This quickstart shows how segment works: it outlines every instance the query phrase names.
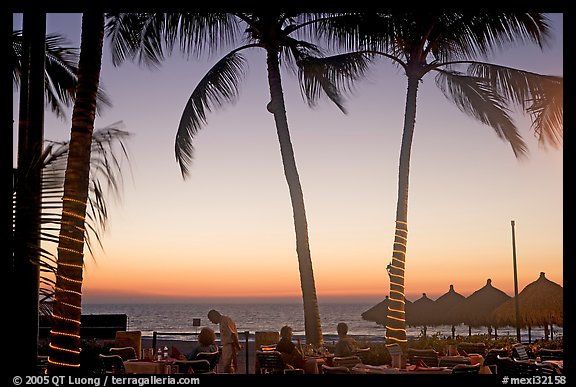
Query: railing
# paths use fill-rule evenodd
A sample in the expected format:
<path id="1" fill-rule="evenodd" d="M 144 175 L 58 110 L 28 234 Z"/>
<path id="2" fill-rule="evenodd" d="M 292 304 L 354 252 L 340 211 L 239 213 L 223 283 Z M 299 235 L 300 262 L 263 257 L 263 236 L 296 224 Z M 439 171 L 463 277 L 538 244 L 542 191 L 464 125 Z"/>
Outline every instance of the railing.
<path id="1" fill-rule="evenodd" d="M 163 332 L 153 331 L 152 342 L 153 354 L 155 355 L 157 351 L 157 346 L 158 336 L 196 336 L 200 333 L 196 332 Z M 245 337 L 245 366 L 246 374 L 249 374 L 249 339 L 250 331 L 245 331 L 243 332 L 239 332 L 239 336 L 243 334 Z M 220 337 L 220 333 L 216 332 L 217 339 Z"/>

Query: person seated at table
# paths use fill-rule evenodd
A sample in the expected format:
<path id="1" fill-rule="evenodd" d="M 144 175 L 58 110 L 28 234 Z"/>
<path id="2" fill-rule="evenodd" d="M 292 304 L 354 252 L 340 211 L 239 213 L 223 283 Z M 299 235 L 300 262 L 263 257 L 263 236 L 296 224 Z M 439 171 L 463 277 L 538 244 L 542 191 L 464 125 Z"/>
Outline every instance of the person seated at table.
<path id="1" fill-rule="evenodd" d="M 280 335 L 281 337 L 279 341 L 276 346 L 276 351 L 280 352 L 284 360 L 285 364 L 290 366 L 294 368 L 301 368 L 304 363 L 304 358 L 303 354 L 299 348 L 292 341 L 293 333 L 293 329 L 289 326 L 286 325 L 281 328 Z"/>
<path id="2" fill-rule="evenodd" d="M 280 332 L 281 338 L 276 347 L 276 351 L 281 353 L 287 367 L 292 368 L 304 369 L 305 374 L 319 374 L 319 368 L 324 363 L 324 359 L 314 358 L 307 358 L 296 344 L 292 342 L 293 332 L 292 328 L 289 326 L 282 327 Z"/>
<path id="3" fill-rule="evenodd" d="M 203 352 L 210 352 L 210 353 L 218 351 L 218 347 L 216 344 L 216 336 L 214 330 L 208 327 L 203 327 L 198 335 L 198 339 L 199 345 L 194 348 L 192 352 L 186 354 L 186 360 L 195 360 L 198 353 Z"/>
<path id="4" fill-rule="evenodd" d="M 351 356 L 355 352 L 360 349 L 360 346 L 356 340 L 348 335 L 348 324 L 341 322 L 337 326 L 337 331 L 339 339 L 334 348 L 334 356 L 340 357 Z"/>

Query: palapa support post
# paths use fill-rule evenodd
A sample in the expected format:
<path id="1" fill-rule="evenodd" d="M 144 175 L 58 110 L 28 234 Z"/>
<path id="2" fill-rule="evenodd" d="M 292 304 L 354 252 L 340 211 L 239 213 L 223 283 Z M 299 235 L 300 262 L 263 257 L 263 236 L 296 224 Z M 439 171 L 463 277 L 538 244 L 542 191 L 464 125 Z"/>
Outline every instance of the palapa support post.
<path id="1" fill-rule="evenodd" d="M 520 314 L 518 294 L 517 266 L 516 256 L 515 235 L 515 221 L 513 220 L 511 221 L 512 233 L 513 260 L 514 278 L 515 311 L 516 323 L 516 330 L 517 340 L 520 344 L 521 341 L 520 324 Z"/>

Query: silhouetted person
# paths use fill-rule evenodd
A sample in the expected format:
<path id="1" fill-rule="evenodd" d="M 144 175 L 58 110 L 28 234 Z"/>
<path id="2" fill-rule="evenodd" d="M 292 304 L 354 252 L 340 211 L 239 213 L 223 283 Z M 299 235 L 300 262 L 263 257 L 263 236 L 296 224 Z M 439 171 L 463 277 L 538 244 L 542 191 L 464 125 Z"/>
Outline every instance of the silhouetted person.
<path id="1" fill-rule="evenodd" d="M 208 317 L 211 322 L 219 325 L 221 345 L 222 345 L 222 355 L 220 361 L 223 367 L 224 373 L 235 373 L 237 368 L 237 354 L 242 348 L 239 343 L 238 334 L 235 322 L 230 317 L 222 315 L 221 313 L 215 310 L 210 310 L 208 313 Z"/>
<path id="2" fill-rule="evenodd" d="M 348 336 L 348 327 L 346 323 L 341 322 L 337 326 L 337 332 L 340 340 L 336 344 L 334 350 L 334 355 L 339 357 L 350 356 L 359 349 L 359 345 L 355 339 Z"/>

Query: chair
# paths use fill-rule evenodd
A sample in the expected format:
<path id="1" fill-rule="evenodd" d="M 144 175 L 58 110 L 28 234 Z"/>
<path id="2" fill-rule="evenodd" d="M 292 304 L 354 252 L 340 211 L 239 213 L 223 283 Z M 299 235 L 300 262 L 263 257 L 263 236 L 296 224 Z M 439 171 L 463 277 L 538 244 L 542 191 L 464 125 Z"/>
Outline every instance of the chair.
<path id="1" fill-rule="evenodd" d="M 472 365 L 468 364 L 456 364 L 452 369 L 452 374 L 479 374 L 480 369 L 481 365 L 479 364 Z"/>
<path id="2" fill-rule="evenodd" d="M 512 348 L 512 356 L 514 359 L 523 360 L 529 360 L 530 358 L 527 349 L 525 345 L 518 343 L 520 344 L 515 344 Z"/>
<path id="3" fill-rule="evenodd" d="M 125 374 L 126 372 L 124 365 L 123 359 L 118 355 L 112 355 L 98 354 L 102 364 L 102 373 L 107 374 Z"/>
<path id="4" fill-rule="evenodd" d="M 551 349 L 541 348 L 538 352 L 538 357 L 539 355 L 542 361 L 547 360 L 563 360 L 564 356 L 563 355 L 563 349 Z"/>
<path id="5" fill-rule="evenodd" d="M 515 364 L 516 371 L 516 375 L 525 376 L 535 375 L 536 373 L 536 365 L 533 361 L 527 360 L 521 360 L 513 359 L 513 360 Z"/>
<path id="6" fill-rule="evenodd" d="M 494 374 L 498 373 L 497 368 L 497 360 L 498 356 L 505 357 L 509 356 L 508 355 L 508 351 L 506 349 L 502 348 L 493 348 L 487 351 L 483 364 L 483 365 L 489 367 L 491 372 Z"/>
<path id="7" fill-rule="evenodd" d="M 207 360 L 210 364 L 210 370 L 213 371 L 217 372 L 217 365 L 221 356 L 220 351 L 216 351 L 212 352 L 199 352 L 194 359 L 197 360 L 203 360 L 201 359 Z"/>
<path id="8" fill-rule="evenodd" d="M 134 348 L 137 358 L 141 358 L 142 350 L 142 331 L 117 331 L 115 335 L 114 347 L 130 347 Z"/>
<path id="9" fill-rule="evenodd" d="M 471 365 L 471 361 L 469 357 L 454 357 L 450 356 L 448 357 L 440 357 L 439 360 L 438 366 L 443 367 L 453 368 L 457 365 Z"/>
<path id="10" fill-rule="evenodd" d="M 174 361 L 174 365 L 178 366 L 178 373 L 183 374 L 199 374 L 214 373 L 211 369 L 210 362 L 204 358 L 200 360 L 180 360 Z"/>
<path id="11" fill-rule="evenodd" d="M 507 356 L 502 356 L 498 355 L 496 363 L 497 367 L 497 374 L 500 375 L 514 376 L 517 375 L 516 365 L 515 365 L 514 361 L 511 357 Z"/>
<path id="12" fill-rule="evenodd" d="M 362 364 L 362 361 L 360 357 L 356 355 L 353 355 L 349 356 L 339 357 L 335 356 L 332 360 L 332 363 L 334 367 L 345 367 L 349 369 L 349 370 L 353 368 L 354 366 L 358 364 Z"/>
<path id="13" fill-rule="evenodd" d="M 121 357 L 123 361 L 135 359 L 139 359 L 134 348 L 132 347 L 111 347 L 109 350 L 109 354 L 112 355 L 117 355 Z"/>
<path id="14" fill-rule="evenodd" d="M 256 359 L 259 365 L 258 374 L 284 374 L 286 369 L 290 369 L 290 367 L 285 363 L 281 353 L 278 351 L 266 351 L 256 350 Z"/>
<path id="15" fill-rule="evenodd" d="M 437 367 L 439 362 L 439 356 L 437 351 L 433 349 L 419 349 L 409 348 L 407 353 L 408 361 L 411 365 L 417 365 L 421 360 L 424 364 L 429 367 Z"/>
<path id="16" fill-rule="evenodd" d="M 467 355 L 472 354 L 478 354 L 484 357 L 486 354 L 486 347 L 485 343 L 478 343 L 464 342 L 460 342 L 457 347 L 459 352 L 464 352 L 466 356 Z"/>
<path id="17" fill-rule="evenodd" d="M 272 351 L 276 350 L 276 344 L 269 344 L 265 345 L 262 345 L 260 346 L 260 350 L 265 351 Z"/>
<path id="18" fill-rule="evenodd" d="M 364 364 L 368 359 L 368 358 L 370 355 L 370 347 L 366 347 L 368 348 L 360 348 L 356 350 L 351 354 L 357 356 L 358 356 Z"/>
<path id="19" fill-rule="evenodd" d="M 325 364 L 323 364 L 321 368 L 322 368 L 322 374 L 350 374 L 351 370 L 347 367 L 343 366 L 329 366 Z"/>
<path id="20" fill-rule="evenodd" d="M 535 366 L 535 374 L 538 375 L 547 375 L 545 376 L 552 375 L 556 375 L 560 374 L 555 367 L 549 364 L 540 363 L 536 363 Z"/>

